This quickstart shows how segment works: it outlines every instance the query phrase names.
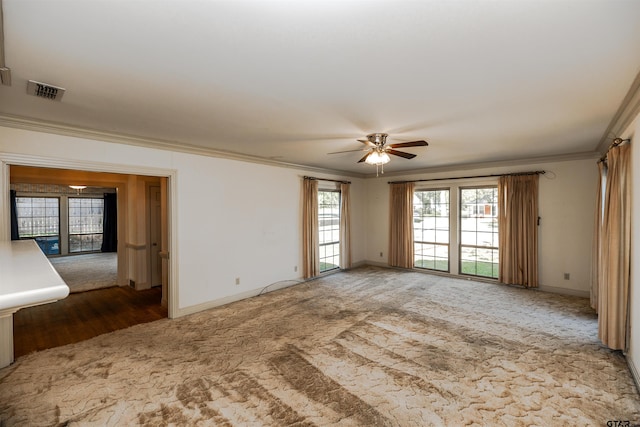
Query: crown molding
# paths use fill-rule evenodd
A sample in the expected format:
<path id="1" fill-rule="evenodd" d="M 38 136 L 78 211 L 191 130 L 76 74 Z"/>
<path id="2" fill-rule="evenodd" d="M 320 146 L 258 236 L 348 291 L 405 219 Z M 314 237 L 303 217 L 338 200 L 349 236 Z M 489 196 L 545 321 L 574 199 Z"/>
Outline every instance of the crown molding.
<path id="1" fill-rule="evenodd" d="M 317 173 L 332 174 L 354 178 L 364 178 L 365 175 L 347 171 L 330 169 L 286 162 L 224 150 L 215 149 L 203 147 L 178 141 L 165 140 L 91 129 L 78 127 L 60 123 L 4 114 L 0 114 L 0 126 L 25 130 L 100 141 L 184 153 L 253 163 L 271 166 L 302 170 Z"/>
<path id="2" fill-rule="evenodd" d="M 601 155 L 606 153 L 609 148 L 612 138 L 617 137 L 623 138 L 627 136 L 623 134 L 640 114 L 640 72 L 638 72 L 626 95 L 607 128 L 598 145 L 596 151 Z"/>
<path id="3" fill-rule="evenodd" d="M 444 166 L 407 170 L 387 173 L 377 178 L 397 177 L 401 176 L 447 172 L 475 169 L 483 169 L 501 167 L 517 166 L 568 161 L 594 159 L 598 159 L 601 153 L 594 151 L 571 153 L 558 155 L 533 157 L 507 160 L 482 162 L 453 164 Z M 365 179 L 375 179 L 377 175 L 374 174 L 365 176 Z"/>
<path id="4" fill-rule="evenodd" d="M 381 177 L 371 173 L 357 173 L 341 170 L 324 168 L 285 162 L 223 150 L 213 149 L 175 141 L 148 138 L 132 135 L 89 129 L 58 123 L 4 114 L 0 114 L 0 126 L 38 132 L 102 141 L 106 142 L 206 156 L 306 171 L 321 174 L 337 175 L 343 178 L 354 178 L 373 179 Z M 588 159 L 600 157 L 601 153 L 597 151 L 556 155 L 497 161 L 463 163 L 417 169 L 411 169 L 385 173 L 383 177 L 395 177 L 409 175 L 458 171 L 462 168 L 467 169 L 479 169 L 496 167 Z M 640 110 L 640 90 L 637 102 Z M 630 123 L 636 117 L 632 115 Z M 640 85 L 640 79 L 636 82 Z"/>

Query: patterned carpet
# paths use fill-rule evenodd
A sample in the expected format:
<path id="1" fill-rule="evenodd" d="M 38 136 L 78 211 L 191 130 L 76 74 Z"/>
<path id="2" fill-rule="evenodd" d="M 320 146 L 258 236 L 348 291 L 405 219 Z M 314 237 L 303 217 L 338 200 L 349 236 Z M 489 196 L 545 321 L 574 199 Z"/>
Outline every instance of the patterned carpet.
<path id="1" fill-rule="evenodd" d="M 28 355 L 0 371 L 0 425 L 135 425 L 314 426 L 538 425 L 542 426 L 607 425 L 608 420 L 629 420 L 631 424 L 640 422 L 640 400 L 622 354 L 604 349 L 596 339 L 596 318 L 585 299 L 415 273 L 368 267 L 330 276 L 176 320 L 162 320 L 103 335 L 84 342 Z"/>
<path id="2" fill-rule="evenodd" d="M 50 258 L 49 260 L 53 266 L 70 288 L 70 292 L 81 292 L 115 286 L 117 285 L 117 253 L 93 253 L 87 254 Z"/>

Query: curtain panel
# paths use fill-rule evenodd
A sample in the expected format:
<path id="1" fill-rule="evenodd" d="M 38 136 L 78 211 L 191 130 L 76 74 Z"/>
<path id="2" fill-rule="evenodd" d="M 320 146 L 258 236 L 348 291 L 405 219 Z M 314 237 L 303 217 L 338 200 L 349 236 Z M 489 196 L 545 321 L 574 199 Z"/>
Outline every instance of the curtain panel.
<path id="1" fill-rule="evenodd" d="M 538 189 L 539 175 L 508 175 L 500 177 L 498 183 L 499 239 L 499 281 L 503 283 L 521 285 L 531 288 L 538 287 L 538 232 L 537 228 L 538 214 Z"/>
<path id="2" fill-rule="evenodd" d="M 351 243 L 351 228 L 350 230 L 351 217 L 350 184 L 346 183 L 339 184 L 340 194 L 340 268 L 345 269 L 351 268 L 352 264 Z"/>
<path id="3" fill-rule="evenodd" d="M 317 276 L 319 275 L 319 261 L 318 236 L 319 232 L 318 227 L 318 184 L 317 180 L 305 178 L 303 182 L 302 209 L 302 227 L 303 249 L 303 276 L 305 279 Z"/>
<path id="4" fill-rule="evenodd" d="M 117 252 L 117 193 L 104 193 L 103 225 L 103 241 L 101 247 L 101 252 Z"/>
<path id="5" fill-rule="evenodd" d="M 389 265 L 404 268 L 413 268 L 414 264 L 413 220 L 413 207 L 414 183 L 396 183 L 390 185 L 390 223 L 389 246 Z"/>
<path id="6" fill-rule="evenodd" d="M 592 250 L 592 265 L 591 276 L 590 299 L 590 305 L 594 310 L 598 311 L 599 280 L 599 265 L 602 258 L 602 253 L 601 230 L 603 222 L 604 195 L 603 191 L 606 178 L 606 164 L 603 162 L 598 162 L 598 178 L 596 190 L 597 197 L 596 208 L 594 218 L 594 230 Z"/>
<path id="7" fill-rule="evenodd" d="M 16 190 L 10 190 L 10 218 L 11 236 L 11 240 L 18 240 L 20 239 L 19 235 L 19 231 L 17 217 Z"/>
<path id="8" fill-rule="evenodd" d="M 607 170 L 602 227 L 600 231 L 601 257 L 598 269 L 599 276 L 598 291 L 598 336 L 604 345 L 615 350 L 628 350 L 630 273 L 631 225 L 631 203 L 630 158 L 631 144 L 626 144 L 611 148 L 607 155 Z"/>

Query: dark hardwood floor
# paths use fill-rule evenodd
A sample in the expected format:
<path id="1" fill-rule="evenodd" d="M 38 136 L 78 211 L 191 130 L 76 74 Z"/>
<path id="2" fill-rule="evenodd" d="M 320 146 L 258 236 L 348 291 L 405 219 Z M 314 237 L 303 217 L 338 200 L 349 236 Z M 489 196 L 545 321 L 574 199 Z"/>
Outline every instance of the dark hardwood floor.
<path id="1" fill-rule="evenodd" d="M 54 303 L 23 309 L 14 314 L 14 354 L 16 358 L 29 353 L 85 340 L 102 334 L 167 317 L 167 309 L 161 306 L 161 288 L 157 287 L 147 290 L 137 291 L 127 287 L 113 287 L 110 288 L 70 294 L 67 298 Z"/>

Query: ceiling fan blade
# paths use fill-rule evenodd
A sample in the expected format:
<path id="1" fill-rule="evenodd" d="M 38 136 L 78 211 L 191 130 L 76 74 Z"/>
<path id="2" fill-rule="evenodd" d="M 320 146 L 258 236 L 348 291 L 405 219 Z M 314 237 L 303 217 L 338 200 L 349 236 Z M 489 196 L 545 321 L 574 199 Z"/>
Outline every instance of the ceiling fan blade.
<path id="1" fill-rule="evenodd" d="M 355 152 L 369 150 L 369 148 L 361 148 L 359 149 L 347 150 L 335 152 L 326 153 L 329 154 L 338 154 L 342 153 Z"/>
<path id="2" fill-rule="evenodd" d="M 375 144 L 368 140 L 364 139 L 358 139 L 357 141 L 361 142 L 362 143 L 367 145 L 368 146 L 375 146 Z"/>
<path id="3" fill-rule="evenodd" d="M 398 151 L 390 148 L 386 150 L 387 153 L 402 157 L 404 158 L 411 159 L 415 157 L 416 157 L 416 155 L 411 153 L 405 153 L 407 152 Z"/>
<path id="4" fill-rule="evenodd" d="M 394 148 L 411 147 L 424 146 L 428 146 L 427 142 L 423 140 L 418 140 L 420 141 L 414 141 L 398 143 L 390 144 L 389 147 Z"/>
<path id="5" fill-rule="evenodd" d="M 357 163 L 361 163 L 365 161 L 369 156 L 371 153 L 372 152 L 368 152 L 365 156 L 360 159 Z"/>

